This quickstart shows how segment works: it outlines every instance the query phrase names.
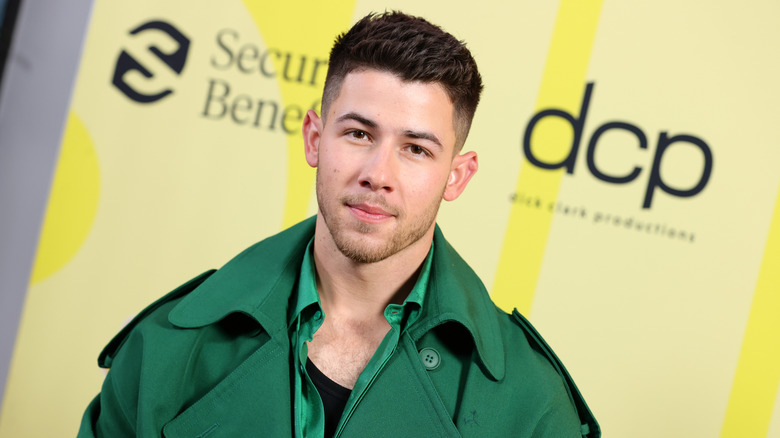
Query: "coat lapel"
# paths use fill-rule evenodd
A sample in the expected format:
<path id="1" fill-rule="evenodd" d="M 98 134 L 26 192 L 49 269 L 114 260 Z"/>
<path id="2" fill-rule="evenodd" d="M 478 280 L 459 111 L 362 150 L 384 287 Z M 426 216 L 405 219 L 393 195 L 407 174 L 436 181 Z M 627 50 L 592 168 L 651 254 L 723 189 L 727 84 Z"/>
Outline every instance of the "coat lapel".
<path id="1" fill-rule="evenodd" d="M 164 436 L 172 438 L 189 437 L 229 437 L 260 436 L 287 437 L 292 436 L 291 380 L 289 338 L 287 331 L 287 311 L 288 301 L 296 279 L 305 246 L 313 232 L 314 221 L 310 219 L 280 234 L 267 239 L 249 248 L 232 260 L 186 297 L 169 314 L 169 321 L 180 328 L 195 329 L 213 324 L 233 313 L 240 313 L 253 318 L 271 338 L 200 399 L 164 426 Z"/>
<path id="2" fill-rule="evenodd" d="M 452 421 L 420 359 L 416 347 L 409 336 L 403 335 L 397 350 L 391 357 L 346 423 L 339 438 L 375 437 L 379 438 L 420 437 L 460 437 L 459 433 Z"/>
<path id="3" fill-rule="evenodd" d="M 172 420 L 163 429 L 164 436 L 170 438 L 267 436 L 280 437 L 292 437 L 290 387 L 289 349 L 271 340 L 261 347 L 203 397 Z"/>

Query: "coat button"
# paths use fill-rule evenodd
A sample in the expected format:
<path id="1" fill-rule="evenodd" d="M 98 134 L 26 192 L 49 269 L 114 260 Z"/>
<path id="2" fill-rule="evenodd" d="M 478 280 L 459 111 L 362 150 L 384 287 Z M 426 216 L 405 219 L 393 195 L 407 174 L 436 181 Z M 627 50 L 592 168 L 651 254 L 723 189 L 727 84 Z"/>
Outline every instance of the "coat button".
<path id="1" fill-rule="evenodd" d="M 441 362 L 441 358 L 439 353 L 435 349 L 431 348 L 424 348 L 418 353 L 423 363 L 427 370 L 434 370 L 439 366 Z"/>

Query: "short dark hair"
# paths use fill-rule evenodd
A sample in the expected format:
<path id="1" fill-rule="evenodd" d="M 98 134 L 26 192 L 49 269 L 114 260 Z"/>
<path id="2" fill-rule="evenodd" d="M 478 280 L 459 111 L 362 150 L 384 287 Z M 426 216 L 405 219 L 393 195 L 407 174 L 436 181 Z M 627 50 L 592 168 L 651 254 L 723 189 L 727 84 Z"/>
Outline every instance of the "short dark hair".
<path id="1" fill-rule="evenodd" d="M 459 150 L 465 142 L 483 88 L 481 78 L 474 59 L 464 43 L 435 25 L 421 18 L 395 11 L 378 14 L 371 13 L 360 20 L 348 31 L 338 36 L 331 51 L 322 101 L 322 114 L 324 118 L 330 104 L 336 99 L 346 76 L 351 72 L 364 69 L 373 69 L 392 73 L 404 81 L 415 81 L 437 83 L 442 86 L 453 104 L 456 135 L 455 149 Z"/>

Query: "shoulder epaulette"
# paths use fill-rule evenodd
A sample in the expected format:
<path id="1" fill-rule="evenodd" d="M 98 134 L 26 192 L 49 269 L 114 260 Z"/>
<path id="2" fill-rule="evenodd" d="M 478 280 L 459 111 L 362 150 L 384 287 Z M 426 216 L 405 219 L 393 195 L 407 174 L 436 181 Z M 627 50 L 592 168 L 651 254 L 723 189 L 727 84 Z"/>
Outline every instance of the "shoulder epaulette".
<path id="1" fill-rule="evenodd" d="M 162 297 L 144 309 L 137 315 L 105 346 L 98 358 L 98 365 L 102 368 L 110 368 L 111 364 L 116 353 L 121 347 L 134 327 L 155 310 L 166 303 L 184 296 L 196 288 L 212 274 L 217 271 L 213 270 L 209 270 L 201 274 L 178 287 L 174 290 Z"/>
<path id="2" fill-rule="evenodd" d="M 562 378 L 569 397 L 579 417 L 581 425 L 581 434 L 583 438 L 599 438 L 601 435 L 600 427 L 587 405 L 576 385 L 561 361 L 528 320 L 519 313 L 517 309 L 514 309 L 513 316 L 524 331 L 529 342 L 534 349 L 544 355 Z"/>

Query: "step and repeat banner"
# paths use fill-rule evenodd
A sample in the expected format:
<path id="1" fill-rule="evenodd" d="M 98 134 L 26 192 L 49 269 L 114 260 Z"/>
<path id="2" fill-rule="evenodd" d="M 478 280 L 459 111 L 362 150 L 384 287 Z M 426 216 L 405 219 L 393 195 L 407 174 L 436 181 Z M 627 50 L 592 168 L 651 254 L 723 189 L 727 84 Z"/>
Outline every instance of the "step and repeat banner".
<path id="1" fill-rule="evenodd" d="M 306 110 L 319 108 L 329 49 L 335 36 L 369 11 L 399 9 L 432 20 L 468 43 L 482 71 L 486 89 L 466 147 L 479 153 L 480 169 L 461 199 L 443 206 L 438 220 L 449 240 L 480 275 L 499 306 L 528 314 L 568 367 L 608 437 L 780 437 L 780 174 L 779 87 L 780 3 L 760 0 L 744 4 L 696 1 L 631 2 L 580 0 L 545 2 L 487 0 L 479 3 L 396 1 L 272 2 L 229 0 L 218 2 L 153 1 L 115 2 L 97 0 L 89 24 L 3 402 L 0 437 L 66 436 L 75 434 L 84 408 L 99 390 L 104 376 L 95 357 L 116 331 L 148 303 L 206 269 L 220 266 L 248 245 L 315 213 L 314 172 L 304 161 L 300 126 Z"/>

